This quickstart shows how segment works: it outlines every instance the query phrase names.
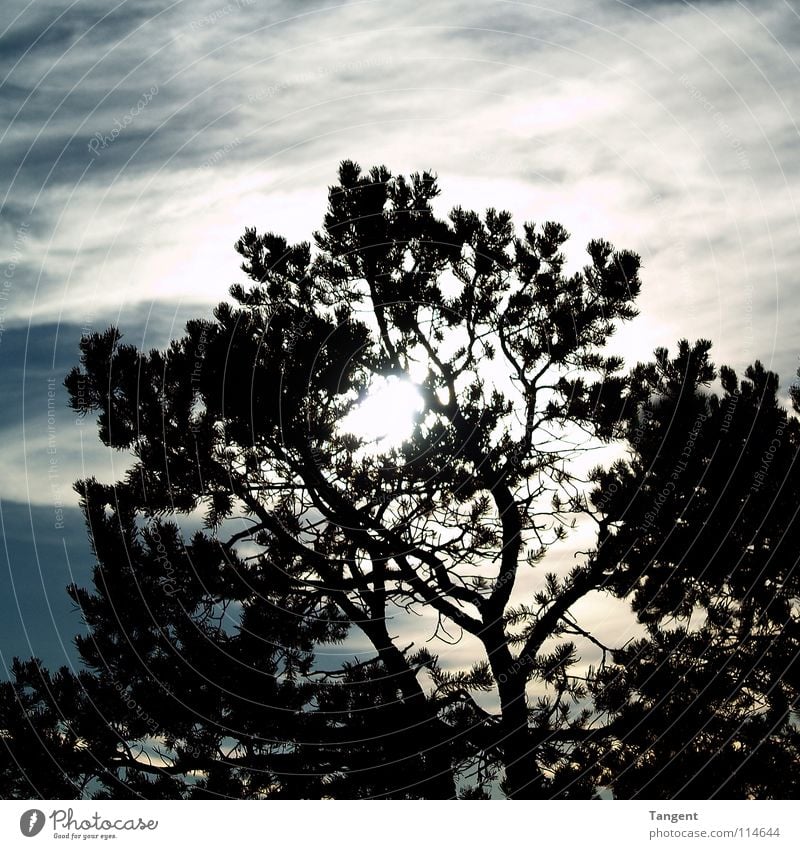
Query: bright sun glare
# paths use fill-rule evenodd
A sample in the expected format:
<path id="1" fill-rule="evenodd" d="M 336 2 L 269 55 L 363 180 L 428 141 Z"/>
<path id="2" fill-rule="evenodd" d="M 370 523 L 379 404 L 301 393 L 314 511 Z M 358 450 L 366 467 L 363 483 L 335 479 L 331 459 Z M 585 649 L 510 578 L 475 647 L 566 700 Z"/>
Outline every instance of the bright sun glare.
<path id="1" fill-rule="evenodd" d="M 386 450 L 397 447 L 412 434 L 416 415 L 423 410 L 422 398 L 417 388 L 410 380 L 390 376 L 386 378 L 381 377 L 374 380 L 364 400 L 346 416 L 342 423 L 343 429 L 374 445 L 377 450 Z"/>

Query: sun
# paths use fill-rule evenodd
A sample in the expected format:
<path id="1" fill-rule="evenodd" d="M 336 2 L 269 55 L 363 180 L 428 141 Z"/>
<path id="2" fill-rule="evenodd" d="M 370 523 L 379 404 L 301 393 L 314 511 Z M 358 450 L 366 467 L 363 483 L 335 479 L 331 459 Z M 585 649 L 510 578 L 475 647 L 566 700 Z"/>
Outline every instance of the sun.
<path id="1" fill-rule="evenodd" d="M 354 434 L 379 451 L 383 451 L 398 447 L 411 436 L 418 415 L 423 409 L 423 399 L 417 387 L 411 380 L 392 375 L 387 377 L 376 377 L 372 382 L 365 398 L 342 421 L 341 426 L 342 430 Z"/>

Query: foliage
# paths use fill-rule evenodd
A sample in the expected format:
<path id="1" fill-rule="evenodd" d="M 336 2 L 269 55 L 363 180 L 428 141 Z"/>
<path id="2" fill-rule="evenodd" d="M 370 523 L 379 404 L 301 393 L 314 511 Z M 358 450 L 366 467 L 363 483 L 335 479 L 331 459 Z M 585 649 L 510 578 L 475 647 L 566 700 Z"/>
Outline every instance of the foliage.
<path id="1" fill-rule="evenodd" d="M 797 620 L 797 422 L 779 405 L 777 377 L 755 364 L 742 381 L 723 367 L 721 395 L 709 390 L 716 376 L 707 342 L 681 343 L 673 360 L 665 350 L 625 375 L 621 358 L 605 351 L 616 326 L 636 316 L 639 258 L 599 240 L 589 243 L 586 267 L 567 273 L 562 226 L 526 224 L 518 237 L 506 211 L 435 213 L 438 183 L 429 172 L 405 178 L 344 162 L 313 246 L 248 229 L 236 245 L 250 284 L 234 286 L 211 320 L 193 320 L 166 351 L 139 351 L 114 327 L 81 340 L 81 364 L 66 379 L 74 410 L 97 415 L 100 439 L 135 458 L 126 477 L 112 486 L 85 479 L 77 484 L 97 561 L 92 590 L 69 588 L 91 631 L 76 641 L 85 670 L 51 675 L 35 661 L 16 665 L 14 681 L 0 686 L 0 719 L 6 749 L 0 775 L 6 795 L 193 797 L 484 797 L 501 791 L 511 798 L 589 797 L 605 786 L 619 796 L 779 796 L 796 790 Z M 375 444 L 347 429 L 348 416 L 380 382 L 412 376 L 423 401 L 412 432 L 401 445 Z M 611 646 L 579 623 L 585 600 L 626 599 L 642 635 L 624 646 Z M 575 524 L 596 526 L 596 543 L 571 570 L 538 575 Z M 477 649 L 471 670 L 451 669 L 430 649 L 467 634 Z M 404 645 L 393 631 L 414 615 L 435 640 L 429 649 Z M 585 474 L 585 459 L 604 445 L 616 446 L 618 460 Z M 590 651 L 601 660 L 587 669 L 582 656 Z"/>

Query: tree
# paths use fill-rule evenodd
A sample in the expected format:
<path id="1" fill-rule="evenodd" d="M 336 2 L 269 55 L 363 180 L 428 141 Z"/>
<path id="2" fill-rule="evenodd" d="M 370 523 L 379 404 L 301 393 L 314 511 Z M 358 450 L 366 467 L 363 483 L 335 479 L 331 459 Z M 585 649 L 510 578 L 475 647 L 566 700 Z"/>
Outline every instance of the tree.
<path id="1" fill-rule="evenodd" d="M 715 377 L 707 341 L 690 347 L 685 341 L 672 361 L 665 350 L 657 350 L 655 363 L 635 369 L 631 378 L 649 398 L 626 434 L 635 449 L 631 460 L 596 475 L 602 492 L 613 493 L 603 509 L 618 529 L 597 555 L 607 564 L 607 590 L 628 600 L 648 635 L 616 653 L 611 665 L 591 682 L 597 707 L 608 711 L 621 732 L 621 744 L 607 762 L 616 789 L 622 796 L 703 798 L 707 796 L 793 798 L 797 795 L 800 742 L 797 723 L 800 641 L 798 553 L 800 546 L 798 457 L 800 429 L 778 399 L 779 378 L 756 361 L 740 382 L 731 368 L 720 369 L 722 396 L 701 390 Z M 797 387 L 791 391 L 794 410 L 800 409 Z"/>
<path id="2" fill-rule="evenodd" d="M 797 583 L 793 552 L 798 427 L 777 402 L 777 378 L 755 365 L 740 384 L 731 370 L 722 368 L 722 397 L 707 390 L 716 375 L 704 341 L 623 373 L 623 360 L 604 350 L 617 325 L 636 316 L 639 258 L 599 240 L 588 245 L 589 265 L 566 274 L 562 226 L 526 224 L 518 237 L 508 212 L 436 214 L 437 181 L 429 172 L 406 178 L 344 162 L 313 248 L 248 228 L 236 246 L 251 284 L 233 286 L 210 320 L 195 320 L 166 351 L 138 351 L 114 327 L 81 340 L 81 364 L 65 380 L 75 411 L 97 414 L 101 441 L 133 455 L 129 473 L 112 487 L 90 479 L 77 483 L 95 554 L 94 589 L 68 588 L 91 631 L 76 641 L 86 670 L 49 674 L 36 660 L 15 666 L 15 680 L 0 688 L 0 718 L 6 754 L 0 777 L 9 794 L 173 797 L 482 797 L 501 788 L 508 798 L 590 797 L 605 785 L 621 796 L 704 795 L 712 762 L 725 764 L 721 793 L 776 796 L 794 787 L 788 765 L 797 762 Z M 351 431 L 350 415 L 376 388 L 412 378 L 421 406 L 407 440 L 392 446 Z M 640 640 L 615 648 L 582 625 L 576 604 L 606 595 L 626 599 L 642 628 Z M 567 574 L 538 573 L 575 523 L 594 523 L 597 541 Z M 466 633 L 478 649 L 470 669 L 447 669 L 434 646 Z M 394 621 L 426 615 L 433 647 L 404 644 L 394 633 Z M 346 639 L 366 641 L 369 650 L 345 663 L 326 662 Z M 780 424 L 779 443 L 761 476 L 757 509 L 747 493 Z M 587 471 L 586 459 L 605 445 L 616 447 L 618 460 Z M 579 659 L 589 648 L 602 659 L 587 670 Z M 539 588 L 522 599 L 521 574 Z"/>

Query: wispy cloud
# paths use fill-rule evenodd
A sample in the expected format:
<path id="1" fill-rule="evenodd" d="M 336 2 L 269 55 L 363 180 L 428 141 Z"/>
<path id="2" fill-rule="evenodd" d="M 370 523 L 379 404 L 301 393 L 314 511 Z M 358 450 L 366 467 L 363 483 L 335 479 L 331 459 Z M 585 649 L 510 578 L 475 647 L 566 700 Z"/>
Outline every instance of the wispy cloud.
<path id="1" fill-rule="evenodd" d="M 320 221 L 326 189 L 341 158 L 386 163 L 397 172 L 431 167 L 442 177 L 442 205 L 503 206 L 523 220 L 560 219 L 574 235 L 572 261 L 579 265 L 585 241 L 600 234 L 644 254 L 642 316 L 619 341 L 632 358 L 683 335 L 712 337 L 719 357 L 740 366 L 759 355 L 788 375 L 795 363 L 794 328 L 800 301 L 793 283 L 798 251 L 796 122 L 800 21 L 786 3 L 573 3 L 551 10 L 518 2 L 429 4 L 370 2 L 335 4 L 208 0 L 200 3 L 76 3 L 65 9 L 50 2 L 3 7 L 10 26 L 0 42 L 10 70 L 3 86 L 2 158 L 7 181 L 0 216 L 5 245 L 25 226 L 25 245 L 14 247 L 15 279 L 5 306 L 5 326 L 59 322 L 102 326 L 155 301 L 166 316 L 180 301 L 208 309 L 240 274 L 232 244 L 247 224 L 305 239 Z"/>
<path id="2" fill-rule="evenodd" d="M 682 335 L 712 335 L 722 356 L 740 358 L 742 333 L 753 334 L 752 355 L 773 356 L 784 369 L 793 361 L 790 330 L 799 302 L 791 289 L 797 249 L 795 125 L 799 19 L 787 4 L 573 3 L 554 11 L 519 3 L 349 3 L 333 5 L 209 0 L 189 5 L 76 3 L 62 14 L 56 4 L 32 3 L 2 40 L 13 68 L 4 86 L 6 126 L 1 150 L 9 183 L 3 221 L 7 235 L 24 219 L 33 223 L 24 272 L 36 284 L 18 288 L 8 319 L 50 321 L 62 316 L 82 323 L 87 298 L 109 319 L 123 301 L 189 297 L 213 304 L 238 272 L 231 244 L 247 223 L 304 237 L 318 224 L 326 186 L 340 158 L 385 162 L 398 171 L 429 167 L 440 173 L 447 203 L 508 206 L 521 217 L 561 219 L 574 234 L 576 255 L 589 236 L 604 235 L 645 254 L 646 284 L 642 303 L 647 333 L 632 328 L 625 345 L 644 356 L 657 320 L 660 342 Z"/>
<path id="3" fill-rule="evenodd" d="M 3 452 L 0 495 L 54 510 L 53 478 L 48 474 L 47 385 L 76 361 L 80 331 L 120 323 L 129 340 L 161 345 L 179 333 L 187 316 L 208 311 L 241 276 L 232 244 L 248 224 L 304 240 L 321 221 L 327 189 L 342 158 L 387 165 L 397 173 L 430 168 L 440 174 L 442 212 L 454 205 L 509 208 L 519 220 L 559 220 L 573 233 L 570 261 L 580 266 L 585 242 L 601 235 L 644 256 L 642 314 L 616 341 L 632 360 L 682 336 L 712 338 L 717 359 L 742 368 L 758 356 L 790 380 L 800 347 L 795 330 L 800 319 L 797 126 L 800 17 L 787 2 L 569 2 L 552 9 L 520 2 L 373 0 L 339 3 L 256 0 L 99 3 L 5 0 L 0 11 L 0 52 L 4 57 L 1 106 L 0 268 L 11 271 L 2 306 L 0 434 L 21 450 Z M 88 432 L 74 426 L 58 430 L 59 472 L 66 504 L 71 481 L 90 470 L 112 480 L 117 469 Z M 69 415 L 59 387 L 60 421 Z"/>

